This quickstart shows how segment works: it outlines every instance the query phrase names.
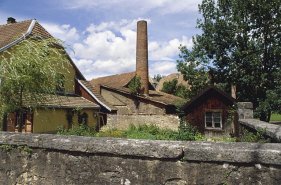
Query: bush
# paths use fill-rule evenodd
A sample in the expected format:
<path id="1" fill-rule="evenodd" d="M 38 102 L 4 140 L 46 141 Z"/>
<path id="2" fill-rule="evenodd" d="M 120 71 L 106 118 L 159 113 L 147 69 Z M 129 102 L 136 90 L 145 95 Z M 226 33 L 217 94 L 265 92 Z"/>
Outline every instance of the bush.
<path id="1" fill-rule="evenodd" d="M 174 131 L 166 129 L 161 129 L 158 127 L 152 124 L 149 125 L 143 124 L 136 127 L 132 124 L 131 124 L 128 131 L 127 132 L 127 138 L 136 139 L 144 139 L 163 140 L 175 140 L 177 135 L 177 131 Z"/>
<path id="2" fill-rule="evenodd" d="M 60 135 L 69 135 L 84 136 L 91 137 L 95 136 L 95 134 L 96 132 L 94 127 L 91 127 L 82 123 L 77 126 L 73 126 L 73 127 L 69 129 L 65 129 L 63 125 L 61 125 L 58 127 L 58 131 L 57 134 Z"/>
<path id="3" fill-rule="evenodd" d="M 109 137 L 122 138 L 126 138 L 126 131 L 119 130 L 115 129 L 107 129 L 109 130 L 101 131 L 94 136 L 99 137 Z"/>
<path id="4" fill-rule="evenodd" d="M 203 140 L 204 140 L 204 136 L 200 133 L 198 131 L 195 126 L 193 126 L 187 123 L 186 125 L 185 117 L 182 117 L 180 121 L 180 125 L 178 129 L 178 135 L 176 139 L 179 140 L 186 141 Z"/>
<path id="5" fill-rule="evenodd" d="M 242 131 L 239 138 L 236 140 L 239 142 L 245 142 L 262 143 L 266 143 L 270 141 L 267 139 L 265 139 L 264 134 L 266 131 L 266 129 L 262 129 L 258 128 L 257 132 L 255 134 L 251 132 L 250 132 L 246 129 L 243 127 L 242 126 Z"/>

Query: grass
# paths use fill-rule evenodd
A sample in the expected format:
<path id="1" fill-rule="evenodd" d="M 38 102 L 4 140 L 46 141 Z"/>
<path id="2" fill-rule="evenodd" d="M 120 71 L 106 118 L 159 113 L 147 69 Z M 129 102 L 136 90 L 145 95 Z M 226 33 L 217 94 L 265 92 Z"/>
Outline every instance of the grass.
<path id="1" fill-rule="evenodd" d="M 281 115 L 279 114 L 273 113 L 271 116 L 270 121 L 279 122 L 281 122 Z"/>

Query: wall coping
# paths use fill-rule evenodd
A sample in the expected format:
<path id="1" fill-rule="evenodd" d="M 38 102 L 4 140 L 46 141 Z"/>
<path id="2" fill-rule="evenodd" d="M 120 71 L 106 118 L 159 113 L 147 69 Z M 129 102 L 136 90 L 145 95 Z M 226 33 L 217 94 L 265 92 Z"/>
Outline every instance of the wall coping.
<path id="1" fill-rule="evenodd" d="M 93 154 L 104 154 L 121 156 L 144 157 L 160 159 L 176 159 L 178 160 L 184 157 L 186 160 L 195 161 L 207 161 L 214 162 L 212 161 L 240 163 L 257 163 L 266 164 L 281 165 L 281 145 L 276 143 L 265 143 L 261 144 L 255 143 L 241 143 L 219 142 L 206 142 L 190 141 L 192 142 L 174 141 L 147 140 L 112 138 L 80 137 L 82 136 L 68 136 L 45 134 L 32 134 L 24 133 L 0 132 L 0 145 L 25 145 L 34 148 L 41 148 L 62 151 L 79 152 Z"/>
<path id="2" fill-rule="evenodd" d="M 239 122 L 241 124 L 256 130 L 261 129 L 266 129 L 265 134 L 267 136 L 271 138 L 275 141 L 280 143 L 281 141 L 281 126 L 277 125 L 262 121 L 253 119 L 240 119 Z"/>

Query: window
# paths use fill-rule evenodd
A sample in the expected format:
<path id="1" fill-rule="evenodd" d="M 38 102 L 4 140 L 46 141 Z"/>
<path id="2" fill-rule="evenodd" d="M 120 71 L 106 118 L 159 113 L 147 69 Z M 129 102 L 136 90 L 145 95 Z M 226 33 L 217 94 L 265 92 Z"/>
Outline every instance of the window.
<path id="1" fill-rule="evenodd" d="M 216 128 L 220 128 L 222 127 L 221 118 L 221 112 L 205 112 L 205 127 Z"/>

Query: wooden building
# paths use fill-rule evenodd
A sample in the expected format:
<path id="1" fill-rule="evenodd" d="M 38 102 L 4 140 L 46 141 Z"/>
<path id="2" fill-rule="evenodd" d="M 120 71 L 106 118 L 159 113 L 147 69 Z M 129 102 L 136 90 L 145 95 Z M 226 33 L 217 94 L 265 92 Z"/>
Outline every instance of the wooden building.
<path id="1" fill-rule="evenodd" d="M 234 104 L 237 100 L 233 98 L 229 95 L 216 87 L 214 85 L 210 85 L 203 90 L 197 95 L 183 106 L 181 109 L 185 112 L 186 118 L 186 122 L 192 125 L 197 127 L 198 131 L 204 135 L 208 138 L 215 137 L 219 137 L 223 135 L 229 137 L 234 131 L 234 124 L 232 121 L 226 122 L 229 115 L 229 110 Z"/>

